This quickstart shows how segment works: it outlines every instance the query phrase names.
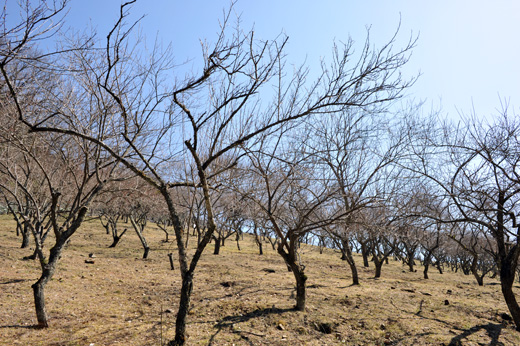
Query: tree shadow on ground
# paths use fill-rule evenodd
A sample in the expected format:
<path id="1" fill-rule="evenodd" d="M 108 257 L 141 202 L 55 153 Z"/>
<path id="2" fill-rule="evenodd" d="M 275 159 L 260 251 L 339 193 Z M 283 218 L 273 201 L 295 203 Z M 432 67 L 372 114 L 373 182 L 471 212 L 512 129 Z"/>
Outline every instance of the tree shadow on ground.
<path id="1" fill-rule="evenodd" d="M 486 330 L 487 334 L 491 339 L 489 346 L 503 346 L 504 344 L 498 340 L 501 333 L 501 330 L 505 327 L 501 324 L 497 324 L 489 323 L 485 325 L 477 325 L 465 330 L 460 334 L 451 339 L 449 346 L 460 346 L 464 345 L 463 340 L 472 334 L 476 333 L 482 329 Z"/>
<path id="2" fill-rule="evenodd" d="M 41 329 L 41 327 L 37 325 L 0 325 L 0 329 L 13 328 L 34 329 Z"/>
<path id="3" fill-rule="evenodd" d="M 5 285 L 10 284 L 19 283 L 23 282 L 30 281 L 29 279 L 11 279 L 13 280 L 8 280 L 4 282 L 0 282 L 0 284 L 4 285 L 5 283 Z"/>
<path id="4" fill-rule="evenodd" d="M 229 316 L 225 317 L 215 324 L 216 331 L 211 337 L 208 346 L 213 345 L 214 340 L 221 331 L 225 327 L 231 328 L 232 333 L 238 334 L 242 339 L 250 345 L 254 345 L 252 341 L 250 340 L 250 336 L 264 337 L 266 335 L 239 330 L 234 330 L 234 324 L 239 323 L 246 322 L 252 319 L 264 316 L 277 314 L 279 315 L 291 311 L 295 311 L 295 308 L 287 308 L 281 309 L 273 306 L 272 308 L 260 309 L 255 310 L 245 314 Z"/>

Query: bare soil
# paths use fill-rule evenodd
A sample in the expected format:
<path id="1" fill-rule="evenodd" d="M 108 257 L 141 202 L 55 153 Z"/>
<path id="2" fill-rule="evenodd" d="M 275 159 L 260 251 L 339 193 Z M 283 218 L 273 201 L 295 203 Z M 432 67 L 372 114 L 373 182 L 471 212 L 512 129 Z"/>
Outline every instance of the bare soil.
<path id="1" fill-rule="evenodd" d="M 429 281 L 422 279 L 422 267 L 417 267 L 417 272 L 409 272 L 398 262 L 392 260 L 383 267 L 382 278 L 373 280 L 373 266 L 363 269 L 361 258 L 356 256 L 360 272 L 361 286 L 351 286 L 349 267 L 334 250 L 326 249 L 321 255 L 316 247 L 302 246 L 302 258 L 308 277 L 307 312 L 294 312 L 294 277 L 287 269 L 279 255 L 266 243 L 261 257 L 252 239 L 245 235 L 239 252 L 234 241 L 228 240 L 219 255 L 212 255 L 212 244 L 203 256 L 196 274 L 188 327 L 188 345 L 509 345 L 520 345 L 520 335 L 503 314 L 507 312 L 498 281 L 486 277 L 484 287 L 479 287 L 473 277 L 447 271 L 442 275 L 432 268 Z M 21 240 L 15 236 L 15 223 L 3 215 L 0 219 L 0 345 L 77 345 L 90 346 L 113 345 L 161 345 L 173 338 L 180 283 L 179 270 L 171 271 L 167 253 L 176 253 L 174 242 L 165 243 L 163 232 L 151 225 L 144 231 L 151 249 L 148 260 L 141 259 L 143 251 L 136 234 L 128 231 L 116 248 L 108 248 L 112 240 L 97 221 L 87 222 L 72 239 L 62 258 L 55 276 L 46 288 L 46 304 L 51 319 L 50 328 L 43 330 L 33 328 L 36 322 L 31 285 L 39 277 L 39 263 L 21 259 L 32 253 L 32 249 L 20 249 Z M 47 239 L 48 247 L 53 239 Z"/>

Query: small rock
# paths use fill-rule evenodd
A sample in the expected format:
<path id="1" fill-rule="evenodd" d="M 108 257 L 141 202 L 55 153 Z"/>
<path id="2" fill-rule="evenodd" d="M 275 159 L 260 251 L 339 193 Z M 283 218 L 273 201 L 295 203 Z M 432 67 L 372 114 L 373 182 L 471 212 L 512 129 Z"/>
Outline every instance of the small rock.
<path id="1" fill-rule="evenodd" d="M 451 295 L 452 294 L 452 290 L 448 289 L 446 293 Z"/>
<path id="2" fill-rule="evenodd" d="M 284 327 L 281 323 L 277 325 L 277 329 L 279 330 L 283 330 L 282 331 L 286 329 Z"/>
<path id="3" fill-rule="evenodd" d="M 85 260 L 85 263 L 89 264 L 93 264 L 96 262 L 93 260 L 87 260 L 89 259 Z"/>
<path id="4" fill-rule="evenodd" d="M 449 299 L 448 301 L 447 298 L 444 302 L 444 305 L 450 305 Z"/>
<path id="5" fill-rule="evenodd" d="M 274 273 L 277 272 L 273 269 L 269 268 L 268 268 L 261 269 L 265 272 L 270 273 Z"/>
<path id="6" fill-rule="evenodd" d="M 397 288 L 393 286 L 389 287 L 392 289 L 396 289 Z"/>
<path id="7" fill-rule="evenodd" d="M 168 313 L 172 313 L 174 312 L 170 309 L 167 309 L 163 312 Z"/>
<path id="8" fill-rule="evenodd" d="M 95 254 L 91 253 L 89 253 L 88 257 L 89 255 L 89 258 L 96 258 Z"/>
<path id="9" fill-rule="evenodd" d="M 381 330 L 386 330 L 386 326 L 383 324 L 381 324 L 380 327 Z"/>
<path id="10" fill-rule="evenodd" d="M 224 287 L 228 288 L 234 285 L 234 282 L 227 281 L 225 282 L 221 282 L 220 285 Z"/>
<path id="11" fill-rule="evenodd" d="M 511 321 L 512 319 L 512 318 L 509 314 L 505 313 L 501 313 L 500 316 L 503 320 L 507 321 Z"/>
<path id="12" fill-rule="evenodd" d="M 287 339 L 287 335 L 282 335 L 282 339 Z"/>

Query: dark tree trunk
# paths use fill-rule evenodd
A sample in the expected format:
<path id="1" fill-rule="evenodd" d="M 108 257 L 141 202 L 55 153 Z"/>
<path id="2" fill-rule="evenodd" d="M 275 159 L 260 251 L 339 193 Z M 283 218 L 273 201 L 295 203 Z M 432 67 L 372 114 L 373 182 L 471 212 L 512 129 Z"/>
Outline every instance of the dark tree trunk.
<path id="1" fill-rule="evenodd" d="M 352 276 L 352 285 L 359 285 L 359 278 L 357 269 L 353 256 L 352 257 L 352 252 L 349 244 L 347 243 L 345 250 L 346 259 L 350 267 Z"/>
<path id="2" fill-rule="evenodd" d="M 241 251 L 240 244 L 239 245 L 240 237 L 240 236 L 238 232 L 237 231 L 236 238 L 237 248 L 240 252 Z"/>
<path id="3" fill-rule="evenodd" d="M 22 240 L 21 248 L 26 248 L 29 246 L 30 238 L 30 231 L 27 226 L 23 226 L 25 227 L 21 230 Z"/>
<path id="4" fill-rule="evenodd" d="M 441 275 L 443 274 L 443 270 L 441 264 L 441 262 L 439 261 L 437 261 L 435 267 L 436 265 L 436 267 Z"/>
<path id="5" fill-rule="evenodd" d="M 514 269 L 509 261 L 506 260 L 501 263 L 500 274 L 501 287 L 504 298 L 514 322 L 516 327 L 516 331 L 520 331 L 520 306 L 519 306 L 512 288 L 514 281 Z"/>
<path id="6" fill-rule="evenodd" d="M 471 271 L 477 282 L 479 286 L 483 286 L 483 276 L 481 276 L 479 275 L 477 266 L 478 264 L 478 259 L 477 255 L 473 255 L 473 258 L 471 266 Z"/>
<path id="7" fill-rule="evenodd" d="M 36 313 L 38 325 L 36 325 L 40 328 L 46 328 L 49 326 L 48 321 L 48 316 L 46 311 L 45 302 L 44 290 L 47 279 L 46 281 L 42 276 L 37 282 L 32 285 Z"/>
<path id="8" fill-rule="evenodd" d="M 145 238 L 143 234 L 144 225 L 138 224 L 138 221 L 137 223 L 131 215 L 130 217 L 130 221 L 140 240 L 144 250 L 143 257 L 143 259 L 147 259 L 149 252 L 150 249 Z"/>
<path id="9" fill-rule="evenodd" d="M 219 255 L 220 251 L 221 243 L 220 236 L 219 238 L 215 237 L 213 237 L 214 241 L 214 250 L 213 254 L 215 255 Z"/>
<path id="10" fill-rule="evenodd" d="M 256 225 L 253 230 L 255 238 L 255 242 L 257 245 L 259 249 L 259 254 L 262 255 L 263 255 L 263 248 L 262 239 L 259 237 Z"/>
<path id="11" fill-rule="evenodd" d="M 168 253 L 169 260 L 170 264 L 170 269 L 173 270 L 174 270 L 174 264 L 173 257 L 173 253 Z"/>
<path id="12" fill-rule="evenodd" d="M 369 254 L 368 249 L 366 245 L 367 244 L 362 243 L 361 246 L 361 250 L 363 259 L 363 263 L 364 267 L 368 268 L 369 266 L 369 259 L 368 261 Z"/>
<path id="13" fill-rule="evenodd" d="M 375 274 L 374 278 L 380 278 L 381 276 L 381 272 L 382 266 L 384 262 L 384 260 L 382 260 L 380 261 L 378 257 L 375 255 L 374 254 L 373 258 L 375 269 Z"/>
<path id="14" fill-rule="evenodd" d="M 426 262 L 424 266 L 423 275 L 424 279 L 429 279 L 428 274 L 429 264 L 427 263 Z"/>
<path id="15" fill-rule="evenodd" d="M 187 316 L 189 311 L 191 294 L 193 287 L 193 273 L 188 272 L 183 275 L 182 281 L 182 285 L 180 295 L 179 307 L 178 312 L 176 317 L 176 321 L 175 338 L 167 344 L 169 346 L 176 346 L 185 345 L 186 341 L 186 326 Z"/>
<path id="16" fill-rule="evenodd" d="M 116 247 L 120 240 L 127 230 L 126 228 L 125 228 L 122 233 L 118 236 L 117 234 L 117 230 L 113 230 L 113 235 L 112 233 L 113 238 L 113 242 L 112 243 L 109 247 L 109 248 L 113 248 Z"/>
<path id="17" fill-rule="evenodd" d="M 429 279 L 428 274 L 429 267 L 431 260 L 431 253 L 427 253 L 429 254 L 424 258 L 424 266 L 423 275 L 424 279 Z"/>
<path id="18" fill-rule="evenodd" d="M 298 311 L 305 311 L 306 297 L 306 286 L 307 276 L 305 275 L 303 270 L 295 269 L 297 270 L 293 270 L 294 275 L 296 280 L 296 304 L 295 309 Z"/>

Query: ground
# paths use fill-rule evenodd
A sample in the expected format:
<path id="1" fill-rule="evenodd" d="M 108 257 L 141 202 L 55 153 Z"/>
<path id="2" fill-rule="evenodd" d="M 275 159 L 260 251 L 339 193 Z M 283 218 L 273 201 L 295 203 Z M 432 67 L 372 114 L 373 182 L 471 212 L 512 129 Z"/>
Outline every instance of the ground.
<path id="1" fill-rule="evenodd" d="M 301 259 L 308 275 L 307 311 L 303 312 L 294 311 L 294 277 L 287 269 L 281 258 L 268 244 L 264 244 L 265 254 L 260 256 L 252 239 L 246 236 L 241 242 L 241 252 L 234 241 L 228 240 L 219 255 L 212 255 L 212 243 L 203 256 L 196 272 L 188 327 L 188 345 L 510 345 L 520 345 L 520 334 L 506 318 L 507 309 L 500 292 L 498 281 L 486 277 L 484 287 L 479 287 L 473 277 L 447 271 L 442 275 L 432 269 L 429 281 L 422 278 L 421 266 L 417 272 L 408 272 L 406 267 L 393 260 L 383 267 L 382 278 L 373 280 L 373 266 L 363 269 L 360 256 L 355 258 L 359 266 L 361 286 L 352 286 L 349 268 L 336 251 L 327 248 L 321 255 L 316 247 L 303 246 Z M 98 221 L 89 221 L 73 237 L 60 262 L 56 273 L 46 290 L 46 302 L 50 320 L 50 328 L 43 330 L 33 328 L 36 322 L 31 285 L 39 276 L 38 261 L 25 261 L 21 258 L 33 252 L 29 249 L 20 249 L 21 239 L 15 236 L 15 223 L 3 215 L 0 219 L 0 345 L 83 345 L 87 346 L 116 345 L 161 345 L 173 338 L 181 275 L 177 268 L 171 271 L 167 255 L 171 252 L 176 256 L 175 242 L 164 243 L 164 232 L 151 225 L 144 231 L 151 248 L 149 259 L 141 259 L 142 251 L 137 235 L 128 231 L 116 248 L 107 248 L 111 241 Z"/>

